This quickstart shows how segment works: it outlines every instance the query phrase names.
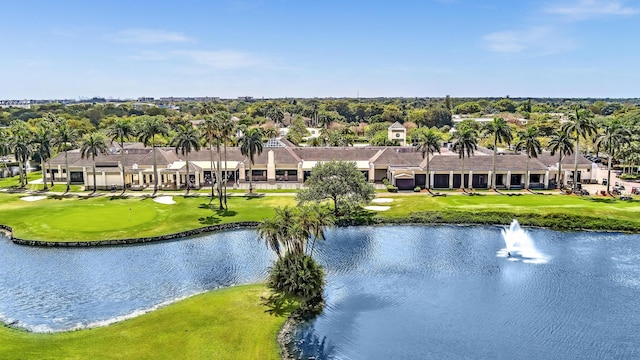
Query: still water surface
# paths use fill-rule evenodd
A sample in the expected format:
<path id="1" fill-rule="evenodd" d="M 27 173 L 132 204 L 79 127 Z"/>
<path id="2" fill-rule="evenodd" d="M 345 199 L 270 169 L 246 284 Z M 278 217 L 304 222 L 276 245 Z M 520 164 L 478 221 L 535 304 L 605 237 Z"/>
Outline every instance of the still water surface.
<path id="1" fill-rule="evenodd" d="M 564 233 L 538 229 L 527 230 L 544 261 L 533 263 L 505 256 L 501 227 L 411 226 L 341 228 L 330 231 L 326 243 L 317 247 L 317 257 L 327 268 L 326 308 L 321 316 L 298 330 L 297 343 L 306 356 L 330 359 L 640 359 L 640 236 L 602 233 Z M 178 241 L 149 244 L 139 246 L 80 249 L 33 248 L 14 245 L 3 236 L 0 242 L 0 320 L 35 331 L 54 331 L 105 324 L 173 300 L 218 287 L 262 281 L 274 257 L 249 229 L 207 235 Z"/>
<path id="2" fill-rule="evenodd" d="M 326 247 L 320 247 L 319 258 L 328 268 L 327 305 L 323 314 L 298 332 L 298 344 L 307 356 L 314 356 L 319 359 L 640 359 L 640 236 L 602 233 L 565 233 L 539 229 L 527 230 L 543 259 L 534 262 L 506 257 L 503 238 L 499 227 L 462 227 L 390 226 L 380 227 L 339 229 L 328 239 Z"/>

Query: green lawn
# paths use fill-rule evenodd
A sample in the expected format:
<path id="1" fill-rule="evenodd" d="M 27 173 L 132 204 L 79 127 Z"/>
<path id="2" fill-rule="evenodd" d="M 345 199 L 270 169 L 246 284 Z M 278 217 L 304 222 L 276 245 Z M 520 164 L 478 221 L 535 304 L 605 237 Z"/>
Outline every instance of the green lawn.
<path id="1" fill-rule="evenodd" d="M 520 196 L 492 195 L 468 196 L 456 195 L 433 197 L 423 193 L 417 196 L 404 196 L 380 195 L 386 197 L 391 197 L 395 200 L 389 204 L 380 204 L 392 206 L 389 210 L 378 214 L 382 219 L 397 220 L 404 219 L 417 212 L 428 213 L 444 213 L 446 218 L 455 219 L 456 215 L 463 215 L 467 218 L 476 219 L 469 221 L 484 223 L 483 217 L 491 224 L 492 215 L 499 219 L 500 214 L 517 217 L 521 216 L 525 218 L 521 223 L 532 225 L 548 226 L 563 228 L 562 222 L 567 222 L 573 217 L 575 222 L 582 222 L 583 228 L 606 230 L 610 229 L 640 231 L 640 201 L 636 199 L 632 201 L 623 201 L 609 197 L 584 197 L 560 195 L 542 195 L 524 194 Z"/>
<path id="2" fill-rule="evenodd" d="M 275 207 L 282 205 L 295 205 L 294 197 L 232 197 L 228 198 L 229 212 L 217 212 L 217 198 L 210 205 L 208 197 L 186 197 L 179 195 L 172 196 L 177 204 L 167 205 L 156 203 L 150 198 L 133 197 L 123 198 L 116 196 L 85 197 L 51 198 L 34 202 L 28 202 L 18 199 L 25 194 L 0 194 L 0 223 L 13 227 L 17 238 L 61 241 L 100 240 L 145 237 L 172 233 L 215 224 L 242 221 L 259 221 L 273 215 Z"/>
<path id="3" fill-rule="evenodd" d="M 19 189 L 19 176 L 15 176 L 10 178 L 4 178 L 0 179 L 0 189 L 4 188 L 7 189 Z M 27 182 L 42 179 L 42 173 L 38 171 L 27 174 Z M 66 189 L 66 184 L 54 184 L 54 187 L 50 187 L 50 181 L 49 184 L 48 191 L 59 192 L 64 192 Z M 27 184 L 24 189 L 34 191 L 38 191 L 43 190 L 43 184 Z M 70 188 L 71 192 L 77 192 L 81 190 L 83 186 L 75 185 L 71 185 Z"/>
<path id="4" fill-rule="evenodd" d="M 48 334 L 36 334 L 0 327 L 0 359 L 214 359 L 279 359 L 279 351 L 276 339 L 277 333 L 286 318 L 273 316 L 265 313 L 265 307 L 260 304 L 260 297 L 267 289 L 262 285 L 247 285 L 212 291 L 187 299 L 138 317 L 106 327 L 71 332 Z"/>

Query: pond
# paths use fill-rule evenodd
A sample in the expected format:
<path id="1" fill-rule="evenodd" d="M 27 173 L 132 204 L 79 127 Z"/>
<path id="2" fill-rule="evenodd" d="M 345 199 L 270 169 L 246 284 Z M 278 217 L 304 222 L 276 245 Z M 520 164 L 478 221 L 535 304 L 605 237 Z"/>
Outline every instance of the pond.
<path id="1" fill-rule="evenodd" d="M 216 233 L 177 241 L 117 247 L 75 248 L 40 248 L 14 245 L 4 235 L 0 237 L 0 321 L 32 331 L 41 332 L 58 331 L 105 325 L 143 313 L 163 304 L 216 288 L 263 281 L 270 265 L 275 257 L 258 241 L 253 230 L 238 230 Z"/>
<path id="2" fill-rule="evenodd" d="M 379 227 L 339 229 L 329 238 L 325 247 L 320 247 L 318 259 L 328 267 L 325 311 L 317 319 L 299 329 L 296 342 L 306 357 L 319 359 L 640 359 L 640 236 L 589 232 L 559 232 L 540 229 L 527 229 L 533 248 L 523 242 L 507 250 L 499 227 L 467 227 L 387 226 Z"/>
<path id="3" fill-rule="evenodd" d="M 318 245 L 316 256 L 327 268 L 326 308 L 321 316 L 299 328 L 296 334 L 296 346 L 308 357 L 314 356 L 318 359 L 452 359 L 475 358 L 507 359 L 576 358 L 600 359 L 640 358 L 640 236 L 610 233 L 580 232 L 558 232 L 540 229 L 527 229 L 532 244 L 521 242 L 506 249 L 501 227 L 416 226 L 343 227 L 329 231 L 326 243 Z M 236 230 L 169 242 L 123 247 L 66 249 L 21 247 L 13 244 L 4 236 L 0 241 L 0 320 L 34 331 L 56 331 L 100 325 L 133 316 L 167 302 L 218 287 L 263 281 L 274 257 L 257 238 L 253 230 Z"/>

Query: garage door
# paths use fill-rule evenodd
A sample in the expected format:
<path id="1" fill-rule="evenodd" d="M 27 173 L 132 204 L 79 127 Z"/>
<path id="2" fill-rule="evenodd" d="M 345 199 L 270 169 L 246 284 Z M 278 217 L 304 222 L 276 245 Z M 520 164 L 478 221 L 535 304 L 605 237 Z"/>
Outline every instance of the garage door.
<path id="1" fill-rule="evenodd" d="M 410 190 L 414 189 L 415 185 L 414 180 L 412 179 L 396 179 L 396 186 L 397 186 L 399 190 Z"/>

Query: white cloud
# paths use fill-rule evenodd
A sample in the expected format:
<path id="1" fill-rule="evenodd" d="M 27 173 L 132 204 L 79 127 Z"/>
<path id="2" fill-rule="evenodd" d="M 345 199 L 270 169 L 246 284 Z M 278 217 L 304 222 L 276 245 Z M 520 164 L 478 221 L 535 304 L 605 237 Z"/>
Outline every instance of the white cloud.
<path id="1" fill-rule="evenodd" d="M 490 51 L 498 53 L 513 54 L 526 52 L 529 55 L 535 56 L 548 55 L 556 53 L 568 51 L 574 48 L 575 44 L 569 39 L 563 37 L 554 30 L 556 29 L 549 27 L 534 27 L 524 30 L 512 30 L 496 32 L 484 36 L 483 39 L 487 47 Z"/>
<path id="2" fill-rule="evenodd" d="M 186 42 L 191 41 L 188 37 L 181 33 L 162 30 L 148 29 L 129 29 L 117 32 L 117 33 L 108 35 L 107 38 L 112 41 L 117 42 L 130 43 L 153 44 L 179 42 Z"/>
<path id="3" fill-rule="evenodd" d="M 191 65 L 196 64 L 211 69 L 225 70 L 256 67 L 268 65 L 268 61 L 262 56 L 245 52 L 226 50 L 173 50 L 164 52 L 152 51 L 142 51 L 127 58 L 144 61 L 183 61 L 183 63 L 175 65 Z"/>
<path id="4" fill-rule="evenodd" d="M 637 8 L 625 6 L 623 1 L 599 0 L 579 0 L 576 2 L 568 4 L 549 6 L 543 10 L 547 13 L 554 14 L 563 16 L 569 20 L 576 21 L 606 16 L 628 16 L 638 14 L 640 10 Z"/>
<path id="5" fill-rule="evenodd" d="M 186 50 L 182 51 L 173 51 L 172 54 L 179 56 L 185 57 L 198 64 L 219 69 L 231 69 L 255 67 L 264 64 L 264 60 L 255 55 L 244 52 L 225 50 L 212 51 L 198 50 Z"/>

